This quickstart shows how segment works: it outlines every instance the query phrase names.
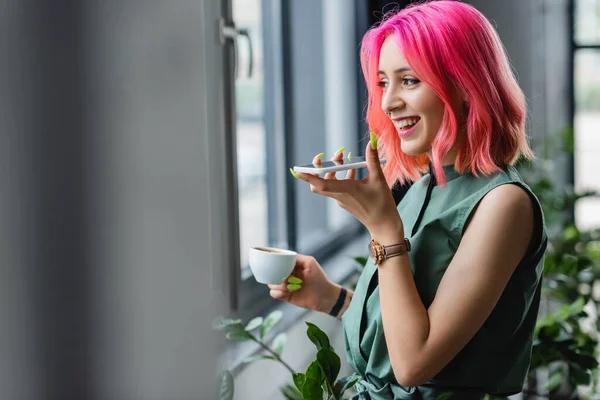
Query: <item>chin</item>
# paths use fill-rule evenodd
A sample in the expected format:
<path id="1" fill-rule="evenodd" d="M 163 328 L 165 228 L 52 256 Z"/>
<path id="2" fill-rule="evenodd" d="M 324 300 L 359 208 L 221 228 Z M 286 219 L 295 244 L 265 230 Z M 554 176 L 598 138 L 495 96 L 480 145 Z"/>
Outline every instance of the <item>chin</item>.
<path id="1" fill-rule="evenodd" d="M 403 141 L 402 140 L 401 145 L 401 149 L 403 153 L 412 156 L 417 156 L 425 153 L 429 150 L 424 146 L 417 145 L 410 143 Z"/>

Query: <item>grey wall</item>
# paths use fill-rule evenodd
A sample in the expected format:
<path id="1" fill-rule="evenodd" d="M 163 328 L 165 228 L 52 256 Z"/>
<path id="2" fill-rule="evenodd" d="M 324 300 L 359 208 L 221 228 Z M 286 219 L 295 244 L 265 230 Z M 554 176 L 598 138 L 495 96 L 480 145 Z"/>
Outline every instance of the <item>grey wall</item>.
<path id="1" fill-rule="evenodd" d="M 17 8 L 17 1 L 0 3 L 0 95 L 0 180 L 3 184 L 0 199 L 0 286 L 0 397 L 14 399 L 29 399 L 40 398 L 42 378 L 38 367 L 40 348 L 36 311 L 36 301 L 33 297 L 35 280 L 39 270 L 34 261 L 34 254 L 31 250 L 36 233 L 31 213 L 38 209 L 34 195 L 34 169 L 29 155 L 32 149 L 33 135 L 33 122 L 28 111 L 32 107 L 34 91 L 31 84 L 18 76 L 32 76 L 34 68 L 31 62 L 31 36 L 25 33 L 25 21 L 29 17 L 27 9 L 22 5 Z"/>
<path id="2" fill-rule="evenodd" d="M 218 3 L 201 1 L 57 1 L 0 1 L 0 176 L 3 191 L 0 200 L 0 399 L 214 399 L 215 359 L 221 342 L 210 328 L 211 317 L 224 311 L 227 295 L 223 263 L 227 263 L 228 226 L 223 201 L 228 195 L 222 177 L 223 119 L 221 47 L 217 37 Z"/>
<path id="3" fill-rule="evenodd" d="M 201 377 L 210 375 L 215 369 L 210 364 L 215 350 L 203 342 L 213 336 L 208 325 L 222 285 L 213 271 L 223 270 L 220 248 L 223 244 L 220 229 L 228 226 L 220 208 L 226 195 L 218 179 L 220 173 L 211 153 L 212 139 L 222 133 L 222 113 L 220 55 L 216 33 L 218 8 L 206 2 L 122 1 L 96 1 L 87 11 L 92 52 L 88 53 L 92 79 L 90 89 L 94 96 L 94 114 L 90 115 L 93 136 L 91 164 L 95 183 L 90 187 L 93 211 L 97 225 L 93 240 L 98 250 L 94 263 L 96 322 L 96 382 L 102 398 L 163 399 L 186 399 L 211 398 Z"/>

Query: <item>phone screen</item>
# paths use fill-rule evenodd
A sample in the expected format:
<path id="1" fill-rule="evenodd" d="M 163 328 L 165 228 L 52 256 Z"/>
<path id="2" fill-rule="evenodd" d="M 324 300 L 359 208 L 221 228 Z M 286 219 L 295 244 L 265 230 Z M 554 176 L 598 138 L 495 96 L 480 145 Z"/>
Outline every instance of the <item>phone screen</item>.
<path id="1" fill-rule="evenodd" d="M 321 161 L 321 164 L 311 163 L 297 166 L 299 167 L 306 168 L 328 168 L 336 166 L 345 165 L 349 165 L 364 162 L 367 160 L 364 156 L 353 156 L 351 161 L 345 159 L 333 161 Z"/>

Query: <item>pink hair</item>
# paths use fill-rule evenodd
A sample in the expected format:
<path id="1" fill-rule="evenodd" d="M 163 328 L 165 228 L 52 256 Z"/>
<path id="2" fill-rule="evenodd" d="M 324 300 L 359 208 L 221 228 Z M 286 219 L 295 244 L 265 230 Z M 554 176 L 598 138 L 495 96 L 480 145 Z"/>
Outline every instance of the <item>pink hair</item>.
<path id="1" fill-rule="evenodd" d="M 527 114 L 525 97 L 513 74 L 503 46 L 495 30 L 486 18 L 472 6 L 457 1 L 441 0 L 409 5 L 400 11 L 388 13 L 382 22 L 368 31 L 363 38 L 361 49 L 361 62 L 368 89 L 368 106 L 366 118 L 371 131 L 375 133 L 381 146 L 381 153 L 388 159 L 383 171 L 390 186 L 397 180 L 403 183 L 419 179 L 422 173 L 428 170 L 429 159 L 426 154 L 411 156 L 402 152 L 399 137 L 393 124 L 381 108 L 382 90 L 377 84 L 379 80 L 377 73 L 381 47 L 387 37 L 393 35 L 409 65 L 420 80 L 433 89 L 446 106 L 440 130 L 432 144 L 432 162 L 435 175 L 439 184 L 445 185 L 446 181 L 442 166 L 442 159 L 457 143 L 458 153 L 454 167 L 460 173 L 469 172 L 476 176 L 480 174 L 489 175 L 500 170 L 503 165 L 513 165 L 521 155 L 527 158 L 534 158 L 527 142 L 525 124 Z M 466 103 L 464 108 L 466 115 L 456 115 L 451 106 L 452 95 L 456 89 Z M 464 124 L 467 139 L 462 143 L 457 142 L 458 124 Z"/>

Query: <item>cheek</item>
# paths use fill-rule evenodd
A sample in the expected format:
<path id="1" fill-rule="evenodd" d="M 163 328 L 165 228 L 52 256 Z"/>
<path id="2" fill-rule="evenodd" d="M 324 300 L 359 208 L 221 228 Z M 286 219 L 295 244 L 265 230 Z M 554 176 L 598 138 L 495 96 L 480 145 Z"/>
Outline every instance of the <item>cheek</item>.
<path id="1" fill-rule="evenodd" d="M 444 103 L 437 97 L 428 104 L 426 118 L 426 128 L 428 132 L 431 136 L 435 136 L 439 130 L 441 126 L 444 116 L 444 112 L 445 108 Z"/>

